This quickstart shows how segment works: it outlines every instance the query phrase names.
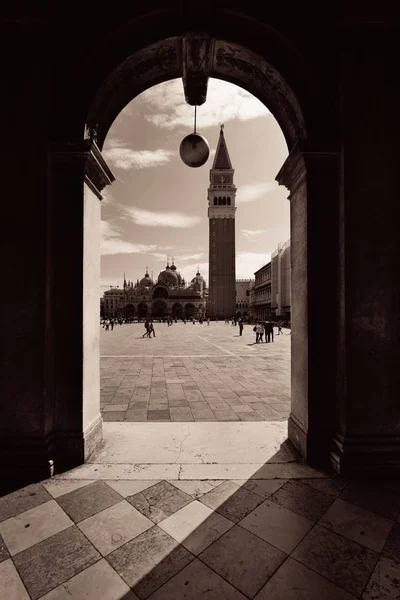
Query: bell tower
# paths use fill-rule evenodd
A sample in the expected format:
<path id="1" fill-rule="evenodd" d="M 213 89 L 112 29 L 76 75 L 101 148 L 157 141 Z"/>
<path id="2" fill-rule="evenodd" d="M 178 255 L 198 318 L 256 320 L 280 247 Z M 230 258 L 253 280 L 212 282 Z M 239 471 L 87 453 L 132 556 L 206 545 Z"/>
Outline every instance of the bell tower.
<path id="1" fill-rule="evenodd" d="M 209 281 L 208 314 L 210 318 L 226 319 L 234 317 L 236 313 L 236 280 L 235 257 L 235 216 L 236 208 L 235 204 L 236 188 L 233 182 L 234 170 L 231 163 L 224 135 L 224 127 L 222 124 L 213 165 L 210 171 L 210 184 L 208 190 L 209 246 Z"/>

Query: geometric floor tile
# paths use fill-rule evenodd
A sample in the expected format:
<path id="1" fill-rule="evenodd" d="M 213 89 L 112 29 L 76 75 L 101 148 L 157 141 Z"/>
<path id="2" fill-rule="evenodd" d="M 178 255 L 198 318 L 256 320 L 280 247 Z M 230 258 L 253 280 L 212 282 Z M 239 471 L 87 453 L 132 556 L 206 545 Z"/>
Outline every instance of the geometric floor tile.
<path id="1" fill-rule="evenodd" d="M 257 480 L 232 480 L 235 484 L 242 488 L 244 488 L 257 494 L 261 496 L 265 499 L 269 497 L 285 484 L 287 480 L 281 479 Z"/>
<path id="2" fill-rule="evenodd" d="M 398 600 L 400 596 L 400 563 L 385 557 L 380 557 L 365 591 L 362 596 L 363 600 Z"/>
<path id="3" fill-rule="evenodd" d="M 391 531 L 387 539 L 384 547 L 382 553 L 385 557 L 390 558 L 396 561 L 400 564 L 400 523 L 394 523 Z"/>
<path id="4" fill-rule="evenodd" d="M 52 499 L 50 495 L 41 484 L 33 484 L 28 486 L 0 498 L 0 522 L 10 518 L 46 502 Z"/>
<path id="5" fill-rule="evenodd" d="M 154 485 L 160 481 L 158 480 L 106 480 L 107 484 L 124 498 L 134 495 Z"/>
<path id="6" fill-rule="evenodd" d="M 340 496 L 341 499 L 365 509 L 379 514 L 386 517 L 395 520 L 400 510 L 400 482 L 386 483 L 378 483 L 371 481 L 350 481 Z"/>
<path id="7" fill-rule="evenodd" d="M 93 480 L 67 480 L 59 479 L 53 478 L 55 479 L 50 479 L 42 483 L 43 485 L 53 498 L 57 498 L 60 496 L 85 486 L 94 482 Z"/>
<path id="8" fill-rule="evenodd" d="M 238 589 L 252 599 L 256 594 L 286 558 L 287 555 L 248 531 L 236 525 L 204 551 L 198 558 Z"/>
<path id="9" fill-rule="evenodd" d="M 340 588 L 315 572 L 289 557 L 263 588 L 255 598 L 255 600 L 354 600 L 355 596 Z"/>
<path id="10" fill-rule="evenodd" d="M 122 501 L 98 513 L 79 523 L 78 526 L 86 536 L 100 552 L 104 555 L 108 554 L 153 526 L 153 523 L 123 499 Z"/>
<path id="11" fill-rule="evenodd" d="M 284 507 L 311 520 L 316 521 L 324 514 L 334 501 L 334 497 L 316 489 L 301 481 L 291 480 L 284 484 L 277 492 L 272 495 L 271 500 Z"/>
<path id="12" fill-rule="evenodd" d="M 264 500 L 261 496 L 250 491 L 244 488 L 239 487 L 230 481 L 226 481 L 216 488 L 200 498 L 200 502 L 227 518 L 236 523 L 257 507 Z"/>
<path id="13" fill-rule="evenodd" d="M 77 523 L 121 501 L 121 496 L 102 481 L 96 481 L 96 482 L 72 491 L 57 498 L 58 502 L 75 523 Z"/>
<path id="14" fill-rule="evenodd" d="M 7 548 L 1 535 L 0 536 L 0 562 L 4 561 L 5 560 L 10 556 Z"/>
<path id="15" fill-rule="evenodd" d="M 32 599 L 36 600 L 46 593 L 58 586 L 99 560 L 102 557 L 75 525 L 65 530 L 16 555 L 14 561 L 18 571 Z"/>
<path id="16" fill-rule="evenodd" d="M 232 527 L 233 523 L 198 501 L 193 501 L 160 523 L 159 527 L 180 543 L 193 554 L 197 555 L 204 550 L 213 542 Z"/>
<path id="17" fill-rule="evenodd" d="M 104 558 L 78 574 L 65 583 L 41 597 L 40 600 L 138 600 L 136 596 L 108 563 Z"/>
<path id="18" fill-rule="evenodd" d="M 294 551 L 292 557 L 325 577 L 337 585 L 347 590 L 357 596 L 361 594 L 375 567 L 379 554 L 357 543 L 320 526 L 316 525 Z"/>
<path id="19" fill-rule="evenodd" d="M 145 599 L 189 563 L 195 557 L 157 526 L 153 527 L 107 556 L 108 561 L 120 576 L 141 600 Z"/>
<path id="20" fill-rule="evenodd" d="M 334 531 L 375 551 L 380 552 L 384 545 L 388 535 L 394 522 L 382 516 L 381 516 L 348 503 L 338 498 L 328 510 L 320 521 L 320 524 Z"/>
<path id="21" fill-rule="evenodd" d="M 73 523 L 60 507 L 54 499 L 24 512 L 1 523 L 0 524 L 0 532 L 12 556 L 46 539 L 59 532 L 72 526 Z"/>
<path id="22" fill-rule="evenodd" d="M 338 479 L 331 478 L 329 479 L 302 479 L 301 481 L 310 485 L 316 489 L 336 497 L 340 495 L 346 486 L 348 482 Z"/>
<path id="23" fill-rule="evenodd" d="M 271 501 L 267 500 L 240 522 L 240 526 L 250 531 L 267 542 L 278 548 L 287 554 L 290 554 L 296 546 L 310 530 L 315 523 Z"/>
<path id="24" fill-rule="evenodd" d="M 170 481 L 170 483 L 193 498 L 197 498 L 210 491 L 216 487 L 212 482 L 198 480 L 180 481 Z M 221 480 L 218 484 L 222 483 Z"/>
<path id="25" fill-rule="evenodd" d="M 196 559 L 176 575 L 151 596 L 149 600 L 198 600 L 202 598 L 209 600 L 248 600 L 245 596 L 237 590 L 203 563 Z"/>
<path id="26" fill-rule="evenodd" d="M 10 560 L 3 561 L 0 565 L 0 598 L 7 600 L 30 600 L 28 594 L 12 561 Z"/>
<path id="27" fill-rule="evenodd" d="M 158 523 L 171 515 L 184 506 L 192 501 L 191 497 L 166 481 L 161 481 L 155 485 L 132 496 L 127 497 L 128 502 L 143 514 L 155 523 Z"/>

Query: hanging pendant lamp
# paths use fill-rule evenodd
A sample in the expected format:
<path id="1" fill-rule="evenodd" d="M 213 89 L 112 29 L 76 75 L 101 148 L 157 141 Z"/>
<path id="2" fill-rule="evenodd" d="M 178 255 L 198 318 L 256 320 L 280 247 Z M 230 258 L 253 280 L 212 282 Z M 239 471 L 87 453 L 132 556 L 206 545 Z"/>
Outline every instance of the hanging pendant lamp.
<path id="1" fill-rule="evenodd" d="M 197 107 L 195 104 L 194 127 L 194 132 L 186 136 L 181 142 L 179 152 L 182 160 L 188 167 L 196 168 L 205 164 L 208 159 L 210 151 L 209 145 L 207 140 L 196 132 L 196 125 Z"/>

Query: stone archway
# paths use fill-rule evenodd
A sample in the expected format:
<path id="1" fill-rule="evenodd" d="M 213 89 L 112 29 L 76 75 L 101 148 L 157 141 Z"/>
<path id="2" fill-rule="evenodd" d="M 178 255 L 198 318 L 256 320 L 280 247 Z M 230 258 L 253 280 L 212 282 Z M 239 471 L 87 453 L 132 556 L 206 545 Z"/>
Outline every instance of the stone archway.
<path id="1" fill-rule="evenodd" d="M 245 45 L 238 34 L 232 35 L 229 42 L 217 37 L 210 40 L 210 61 L 206 60 L 208 75 L 237 84 L 257 96 L 274 114 L 285 136 L 290 154 L 276 179 L 290 190 L 291 209 L 292 285 L 293 302 L 292 313 L 292 411 L 289 423 L 289 437 L 305 457 L 326 460 L 331 444 L 335 410 L 336 362 L 335 345 L 326 354 L 319 352 L 320 322 L 326 323 L 325 334 L 335 336 L 334 318 L 327 320 L 326 316 L 336 314 L 336 283 L 330 275 L 337 269 L 336 240 L 337 230 L 331 227 L 328 238 L 324 227 L 335 221 L 338 195 L 337 154 L 331 148 L 321 146 L 318 134 L 334 120 L 318 94 L 320 90 L 290 45 L 277 46 L 278 51 L 272 54 L 275 62 L 281 57 L 280 69 L 268 62 L 266 48 L 257 54 L 253 24 L 238 15 L 237 22 L 247 28 L 248 37 Z M 137 94 L 157 83 L 183 75 L 182 54 L 185 43 L 172 26 L 169 34 L 157 34 L 158 43 L 150 39 L 151 21 L 148 28 L 142 29 L 143 35 L 137 38 L 133 24 L 126 37 L 116 37 L 118 52 L 114 55 L 109 43 L 94 50 L 93 61 L 84 63 L 85 78 L 90 72 L 90 79 L 78 110 L 62 111 L 51 154 L 51 193 L 57 206 L 67 205 L 75 198 L 66 229 L 64 211 L 57 213 L 52 223 L 51 242 L 57 261 L 52 292 L 55 297 L 61 297 L 64 289 L 64 272 L 72 280 L 80 273 L 80 283 L 74 291 L 75 322 L 83 322 L 82 330 L 60 348 L 60 341 L 52 358 L 57 364 L 57 382 L 55 431 L 62 429 L 65 441 L 69 435 L 82 441 L 73 448 L 62 441 L 57 448 L 60 455 L 57 471 L 79 464 L 88 457 L 101 438 L 101 421 L 99 397 L 98 369 L 93 366 L 98 356 L 98 340 L 94 334 L 97 316 L 94 299 L 99 286 L 99 241 L 100 219 L 99 201 L 102 189 L 113 182 L 113 176 L 102 157 L 101 149 L 110 126 L 117 115 Z M 83 356 L 82 363 L 77 360 L 73 379 L 64 367 L 65 356 Z M 63 250 L 68 244 L 72 234 L 83 243 L 67 256 Z M 71 381 L 74 381 L 75 404 L 66 415 Z M 84 140 L 72 142 L 69 137 L 78 131 L 79 126 L 86 127 Z M 326 292 L 324 305 L 311 300 L 319 296 L 321 286 Z M 63 312 L 56 303 L 55 322 L 63 322 Z M 259 48 L 263 48 L 264 33 L 258 33 Z M 82 381 L 93 382 L 98 383 L 82 388 Z M 226 27 L 220 27 L 221 36 L 228 35 Z M 82 261 L 81 245 L 85 247 L 85 260 Z M 131 54 L 132 43 L 138 44 Z M 318 113 L 309 118 L 314 108 Z M 62 335 L 54 335 L 56 340 L 62 339 Z M 326 399 L 322 409 L 320 398 Z M 82 345 L 89 350 L 82 353 Z M 91 374 L 82 378 L 82 372 Z"/>
<path id="2" fill-rule="evenodd" d="M 313 352 L 317 339 L 316 330 L 309 324 L 314 320 L 327 319 L 314 305 L 312 318 L 309 308 L 309 291 L 320 287 L 321 276 L 327 282 L 326 271 L 323 277 L 318 265 L 310 260 L 311 247 L 309 240 L 310 224 L 327 222 L 328 211 L 320 203 L 312 207 L 313 216 L 310 220 L 309 194 L 319 197 L 329 183 L 334 205 L 338 191 L 337 163 L 338 155 L 333 152 L 308 151 L 309 136 L 303 111 L 295 94 L 289 83 L 264 57 L 237 43 L 200 36 L 200 54 L 204 59 L 208 76 L 223 79 L 241 86 L 259 98 L 274 114 L 284 134 L 290 154 L 277 176 L 278 182 L 290 189 L 291 211 L 292 282 L 293 305 L 292 315 L 292 411 L 289 421 L 289 437 L 304 457 L 321 456 L 321 447 L 327 457 L 329 432 L 333 425 L 334 409 L 333 395 L 335 387 L 333 373 L 336 358 L 332 352 L 329 358 L 332 364 L 321 366 L 320 353 Z M 98 91 L 88 114 L 87 122 L 88 130 L 95 130 L 100 149 L 108 130 L 117 115 L 134 96 L 155 83 L 185 74 L 183 66 L 191 47 L 191 39 L 172 37 L 151 45 L 130 56 L 106 78 Z M 312 387 L 309 381 L 310 368 L 313 360 L 332 382 L 331 392 L 315 378 Z M 331 407 L 322 414 L 318 397 L 323 392 L 325 396 L 331 393 L 332 401 Z M 319 246 L 317 239 L 325 244 L 320 232 L 313 228 L 314 245 Z M 327 259 L 333 269 L 337 259 L 331 254 Z M 310 422 L 316 425 L 309 431 Z M 304 77 L 308 80 L 308 73 L 304 72 Z M 337 309 L 331 304 L 332 311 Z"/>
<path id="3" fill-rule="evenodd" d="M 317 295 L 322 282 L 332 289 L 332 299 L 328 300 L 328 312 L 332 317 L 329 335 L 335 335 L 334 324 L 338 308 L 333 301 L 336 282 L 329 280 L 328 270 L 323 271 L 313 259 L 326 244 L 322 231 L 330 219 L 337 219 L 336 209 L 339 191 L 338 152 L 331 147 L 321 146 L 317 122 L 321 112 L 327 111 L 321 125 L 327 133 L 331 129 L 333 120 L 328 124 L 329 99 L 321 93 L 323 86 L 316 92 L 313 76 L 294 54 L 292 48 L 280 46 L 281 41 L 273 40 L 299 70 L 293 80 L 302 72 L 304 87 L 296 94 L 288 79 L 263 56 L 238 42 L 196 33 L 183 37 L 170 37 L 150 45 L 129 57 L 104 80 L 95 97 L 87 118 L 88 127 L 96 128 L 98 142 L 101 148 L 111 123 L 119 113 L 134 96 L 150 86 L 170 78 L 185 76 L 188 66 L 195 71 L 200 63 L 207 75 L 237 84 L 253 94 L 266 105 L 278 121 L 286 140 L 290 155 L 275 179 L 290 190 L 291 211 L 292 293 L 294 300 L 292 312 L 292 391 L 291 396 L 292 410 L 289 422 L 289 437 L 303 456 L 319 461 L 321 455 L 329 456 L 336 412 L 335 401 L 337 356 L 333 347 L 324 361 L 318 351 L 318 326 L 314 324 L 314 319 L 326 322 L 326 312 L 313 303 L 312 316 L 309 294 Z M 331 229 L 331 250 L 325 250 L 325 259 L 333 271 L 337 270 L 337 257 L 333 249 L 337 241 L 337 232 Z M 202 94 L 186 85 L 185 90 L 188 100 Z M 322 205 L 317 199 L 326 195 L 326 188 L 330 189 L 331 200 Z M 320 395 L 331 396 L 323 411 L 318 399 Z M 314 89 L 314 98 L 309 97 L 306 88 Z M 197 42 L 196 52 L 192 53 L 193 41 Z M 315 196 L 316 204 L 310 205 L 310 198 Z M 268 29 L 268 35 L 272 40 L 275 34 Z M 312 375 L 317 368 L 321 376 Z"/>

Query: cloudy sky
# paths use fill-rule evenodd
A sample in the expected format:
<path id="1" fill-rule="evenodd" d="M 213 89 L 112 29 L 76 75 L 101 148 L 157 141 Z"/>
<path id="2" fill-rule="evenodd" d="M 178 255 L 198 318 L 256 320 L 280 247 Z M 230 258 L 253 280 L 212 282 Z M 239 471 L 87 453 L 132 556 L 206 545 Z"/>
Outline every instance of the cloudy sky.
<path id="1" fill-rule="evenodd" d="M 153 87 L 135 98 L 120 114 L 110 129 L 102 152 L 117 180 L 106 190 L 102 204 L 101 293 L 111 285 L 122 285 L 123 273 L 132 280 L 143 277 L 147 265 L 154 278 L 166 267 L 167 257 L 173 258 L 177 268 L 187 280 L 193 277 L 198 267 L 208 281 L 208 238 L 207 193 L 209 174 L 222 122 L 232 165 L 235 170 L 234 181 L 237 187 L 236 206 L 236 278 L 254 278 L 254 271 L 270 260 L 270 254 L 279 243 L 290 238 L 289 219 L 290 209 L 287 190 L 275 182 L 275 177 L 287 155 L 287 146 L 277 121 L 257 99 L 237 86 L 215 79 L 209 79 L 207 102 L 197 109 L 197 131 L 208 140 L 211 150 L 210 157 L 202 168 L 189 168 L 179 158 L 179 146 L 183 137 L 193 131 L 194 108 L 185 103 L 181 78 Z"/>

